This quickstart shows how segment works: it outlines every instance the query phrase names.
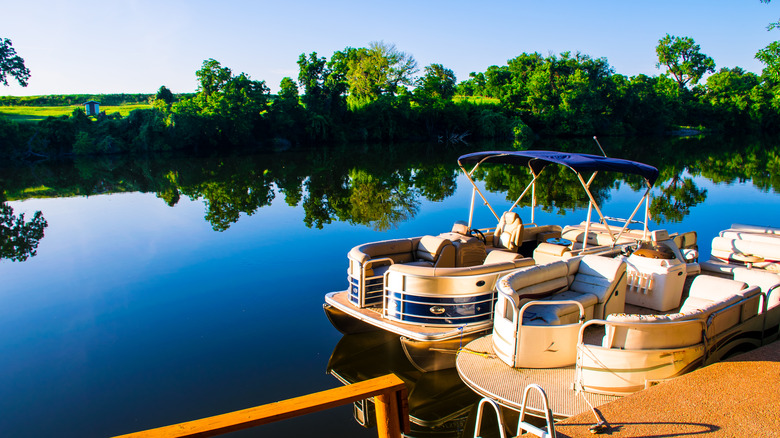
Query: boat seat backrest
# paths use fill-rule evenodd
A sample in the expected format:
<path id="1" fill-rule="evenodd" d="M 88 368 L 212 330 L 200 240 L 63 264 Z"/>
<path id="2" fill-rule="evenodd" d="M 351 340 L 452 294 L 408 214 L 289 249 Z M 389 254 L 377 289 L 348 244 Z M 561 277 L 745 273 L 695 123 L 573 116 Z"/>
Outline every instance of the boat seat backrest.
<path id="1" fill-rule="evenodd" d="M 455 248 L 451 241 L 435 236 L 423 236 L 418 243 L 415 252 L 415 262 L 425 262 L 435 267 L 455 267 Z"/>
<path id="2" fill-rule="evenodd" d="M 522 268 L 505 276 L 500 279 L 503 291 L 511 291 L 516 295 L 523 295 L 518 292 L 520 292 L 529 287 L 555 280 L 564 279 L 567 288 L 569 283 L 568 281 L 569 267 L 565 261 L 558 261 L 552 263 L 540 265 L 535 265 Z"/>
<path id="3" fill-rule="evenodd" d="M 452 233 L 456 233 L 465 236 L 469 236 L 469 229 L 468 225 L 465 221 L 461 221 L 459 220 L 454 223 L 452 228 L 450 232 Z"/>
<path id="4" fill-rule="evenodd" d="M 627 282 L 626 275 L 627 263 L 622 259 L 605 257 L 594 255 L 587 255 L 578 260 L 579 265 L 574 276 L 574 280 L 570 286 L 571 291 L 592 294 L 598 298 L 598 304 L 594 311 L 594 317 L 601 319 L 611 313 L 622 313 L 625 307 L 626 287 Z M 575 261 L 571 261 L 569 265 L 574 265 Z"/>
<path id="5" fill-rule="evenodd" d="M 766 234 L 771 234 L 780 236 L 780 228 L 776 227 L 760 226 L 744 224 L 734 223 L 731 225 L 731 229 L 755 233 Z"/>
<path id="6" fill-rule="evenodd" d="M 760 292 L 758 287 L 750 287 L 743 282 L 724 278 L 705 275 L 699 275 L 694 280 L 690 287 L 689 295 L 684 302 L 680 309 L 680 314 L 699 314 L 708 322 L 707 333 L 708 337 L 712 337 L 727 330 L 742 321 L 757 314 L 760 300 Z"/>
<path id="7" fill-rule="evenodd" d="M 524 226 L 522 220 L 516 212 L 505 212 L 501 217 L 494 233 L 493 240 L 493 246 L 496 248 L 501 248 L 516 252 L 522 244 L 523 240 L 523 234 Z"/>
<path id="8" fill-rule="evenodd" d="M 390 259 L 395 263 L 406 263 L 414 260 L 414 249 L 416 246 L 416 239 L 396 239 L 369 243 L 357 246 L 351 249 L 347 256 L 350 261 L 349 274 L 357 278 L 360 277 L 363 268 L 368 262 L 366 276 L 371 276 L 376 275 L 373 270 L 382 266 L 391 264 L 387 260 L 379 261 L 379 259 Z"/>
<path id="9" fill-rule="evenodd" d="M 734 280 L 743 282 L 753 286 L 758 286 L 762 292 L 766 301 L 766 306 L 761 302 L 762 310 L 768 310 L 780 305 L 780 275 L 775 273 L 756 269 L 750 269 L 742 267 L 737 267 L 732 270 Z"/>
<path id="10" fill-rule="evenodd" d="M 610 322 L 625 323 L 642 323 L 641 325 L 625 326 L 619 326 L 607 325 L 602 344 L 604 348 L 616 348 L 629 350 L 662 349 L 682 348 L 702 343 L 702 324 L 698 322 L 693 322 L 686 324 L 665 324 L 674 321 L 697 321 L 701 319 L 698 314 L 643 315 L 635 314 L 610 314 L 605 319 Z"/>
<path id="11" fill-rule="evenodd" d="M 582 245 L 585 240 L 585 229 L 588 228 L 587 243 L 589 247 L 595 246 L 610 245 L 613 243 L 613 238 L 610 234 L 610 232 L 615 235 L 623 228 L 619 226 L 613 226 L 609 227 L 609 232 L 606 226 L 600 223 L 592 223 L 588 226 L 586 221 L 576 225 L 568 225 L 562 229 L 561 238 L 573 241 L 572 249 L 581 249 Z M 617 244 L 626 243 L 633 243 L 638 239 L 642 239 L 644 235 L 641 230 L 627 229 L 617 240 Z"/>
<path id="12" fill-rule="evenodd" d="M 780 245 L 780 235 L 760 233 L 730 229 L 728 230 L 724 230 L 719 233 L 719 236 L 731 240 L 742 240 L 765 243 L 775 245 Z"/>
<path id="13" fill-rule="evenodd" d="M 593 316 L 594 307 L 598 305 L 598 297 L 593 294 L 570 290 L 570 287 L 575 280 L 575 276 L 580 260 L 558 261 L 550 263 L 522 268 L 500 279 L 499 288 L 502 294 L 511 293 L 517 312 L 530 301 L 557 301 L 568 300 L 581 302 L 585 310 L 585 318 L 590 320 Z M 580 311 L 577 305 L 569 303 L 559 304 L 533 304 L 528 307 L 523 314 L 523 325 L 556 325 L 576 323 L 580 317 Z"/>
<path id="14" fill-rule="evenodd" d="M 542 264 L 565 259 L 571 256 L 571 252 L 568 246 L 543 242 L 538 244 L 533 253 L 533 257 L 538 264 Z"/>
<path id="15" fill-rule="evenodd" d="M 780 242 L 777 244 L 751 240 L 739 239 L 718 236 L 713 238 L 712 245 L 711 255 L 720 259 L 727 260 L 739 260 L 733 255 L 749 255 L 761 257 L 768 262 L 773 262 L 780 261 Z M 780 241 L 780 238 L 774 239 Z"/>
<path id="16" fill-rule="evenodd" d="M 745 282 L 707 275 L 699 275 L 693 281 L 690 286 L 688 296 L 713 301 L 724 301 L 729 299 L 733 296 L 738 296 L 748 286 Z"/>

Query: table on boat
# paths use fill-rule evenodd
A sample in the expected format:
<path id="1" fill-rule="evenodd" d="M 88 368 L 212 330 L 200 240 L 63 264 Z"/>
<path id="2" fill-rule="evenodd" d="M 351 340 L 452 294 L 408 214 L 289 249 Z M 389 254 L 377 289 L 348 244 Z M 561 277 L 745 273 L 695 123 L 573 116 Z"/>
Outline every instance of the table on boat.
<path id="1" fill-rule="evenodd" d="M 574 365 L 562 368 L 544 369 L 518 369 L 510 367 L 499 359 L 495 354 L 492 347 L 492 334 L 469 342 L 458 355 L 456 361 L 457 370 L 464 383 L 478 394 L 493 399 L 503 406 L 517 411 L 521 410 L 524 391 L 527 385 L 534 383 L 539 384 L 547 395 L 551 408 L 556 419 L 566 418 L 590 410 L 589 404 L 595 407 L 615 400 L 620 397 L 580 392 L 573 390 L 575 380 L 576 370 Z M 526 412 L 538 416 L 544 416 L 543 402 L 537 392 L 531 391 Z"/>

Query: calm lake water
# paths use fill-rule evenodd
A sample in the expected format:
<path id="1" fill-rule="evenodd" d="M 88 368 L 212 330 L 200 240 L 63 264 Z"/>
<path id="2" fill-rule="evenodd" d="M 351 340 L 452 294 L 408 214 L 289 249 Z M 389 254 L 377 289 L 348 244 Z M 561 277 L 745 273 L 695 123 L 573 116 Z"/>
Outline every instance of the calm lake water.
<path id="1" fill-rule="evenodd" d="M 0 260 L 0 435 L 11 437 L 98 437 L 122 434 L 223 413 L 339 386 L 328 365 L 345 375 L 365 378 L 392 370 L 415 382 L 421 418 L 443 418 L 455 411 L 464 414 L 475 399 L 460 389 L 452 374 L 421 375 L 397 356 L 397 343 L 376 336 L 345 340 L 330 324 L 322 311 L 323 294 L 346 287 L 346 254 L 351 247 L 364 242 L 448 231 L 454 220 L 467 219 L 471 188 L 455 169 L 456 156 L 475 149 L 437 151 L 436 147 L 414 147 L 391 155 L 371 148 L 189 159 L 177 157 L 115 157 L 3 169 L 1 183 L 15 215 L 24 214 L 27 221 L 40 210 L 48 223 L 35 255 L 22 262 Z M 662 171 L 658 198 L 688 179 L 688 188 L 674 192 L 667 212 L 688 209 L 682 220 L 655 225 L 671 232 L 697 230 L 704 259 L 709 254 L 711 238 L 734 222 L 777 225 L 780 208 L 775 182 L 776 147 L 767 142 L 751 143 L 741 150 L 662 157 L 644 143 L 609 154 L 629 158 L 645 155 Z M 240 436 L 377 436 L 354 421 L 352 405 L 236 434 Z M 607 215 L 628 217 L 640 195 L 626 183 L 614 180 L 601 190 Z M 565 212 L 537 213 L 536 222 L 563 224 L 585 220 L 585 209 L 559 202 Z M 454 401 L 455 406 L 431 406 L 418 399 L 429 394 Z M 465 417 L 434 430 L 462 430 Z M 511 204 L 501 192 L 490 195 L 504 209 Z M 484 211 L 477 216 L 477 224 L 495 224 Z M 673 143 L 657 150 L 679 150 Z M 749 168 L 763 162 L 764 169 Z"/>

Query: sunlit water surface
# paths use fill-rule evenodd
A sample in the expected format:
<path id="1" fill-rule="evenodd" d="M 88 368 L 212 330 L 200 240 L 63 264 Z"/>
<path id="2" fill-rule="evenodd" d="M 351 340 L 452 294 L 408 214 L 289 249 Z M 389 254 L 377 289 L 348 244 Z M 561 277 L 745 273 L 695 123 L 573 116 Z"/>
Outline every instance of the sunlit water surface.
<path id="1" fill-rule="evenodd" d="M 417 216 L 387 231 L 335 221 L 319 229 L 305 226 L 302 206 L 288 206 L 281 195 L 249 217 L 244 214 L 224 232 L 216 232 L 204 218 L 205 202 L 184 197 L 172 208 L 153 193 L 128 193 L 9 202 L 16 214 L 42 211 L 49 224 L 36 255 L 23 262 L 0 261 L 0 435 L 11 437 L 95 437 L 122 434 L 228 412 L 338 386 L 339 382 L 326 372 L 328 360 L 341 336 L 329 323 L 322 310 L 323 294 L 346 287 L 347 250 L 361 242 L 446 232 L 454 220 L 467 218 L 471 191 L 467 181 L 460 176 L 455 194 L 437 203 L 420 198 Z M 716 184 L 697 176 L 694 183 L 708 192 L 706 201 L 694 207 L 682 222 L 662 224 L 671 232 L 697 230 L 702 254 L 709 254 L 711 238 L 734 222 L 778 225 L 780 206 L 777 195 L 756 190 L 751 183 Z M 376 431 L 362 428 L 353 418 L 351 405 L 267 426 L 238 435 L 287 436 L 375 436 Z M 625 187 L 613 191 L 603 209 L 621 217 L 629 215 L 640 195 Z M 565 215 L 537 213 L 536 222 L 565 224 L 585 219 L 584 209 Z M 478 212 L 477 223 L 494 223 L 487 212 Z M 510 205 L 501 194 L 490 195 L 505 208 Z"/>

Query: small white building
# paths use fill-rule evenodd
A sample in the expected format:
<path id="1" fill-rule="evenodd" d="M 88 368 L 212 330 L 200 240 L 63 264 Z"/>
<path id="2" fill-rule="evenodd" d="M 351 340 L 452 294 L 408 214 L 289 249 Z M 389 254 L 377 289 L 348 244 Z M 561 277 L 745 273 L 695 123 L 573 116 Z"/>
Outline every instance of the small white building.
<path id="1" fill-rule="evenodd" d="M 100 114 L 100 109 L 99 107 L 100 103 L 96 101 L 87 101 L 89 102 L 85 102 L 85 112 L 87 116 L 92 116 L 92 115 L 96 116 Z"/>

